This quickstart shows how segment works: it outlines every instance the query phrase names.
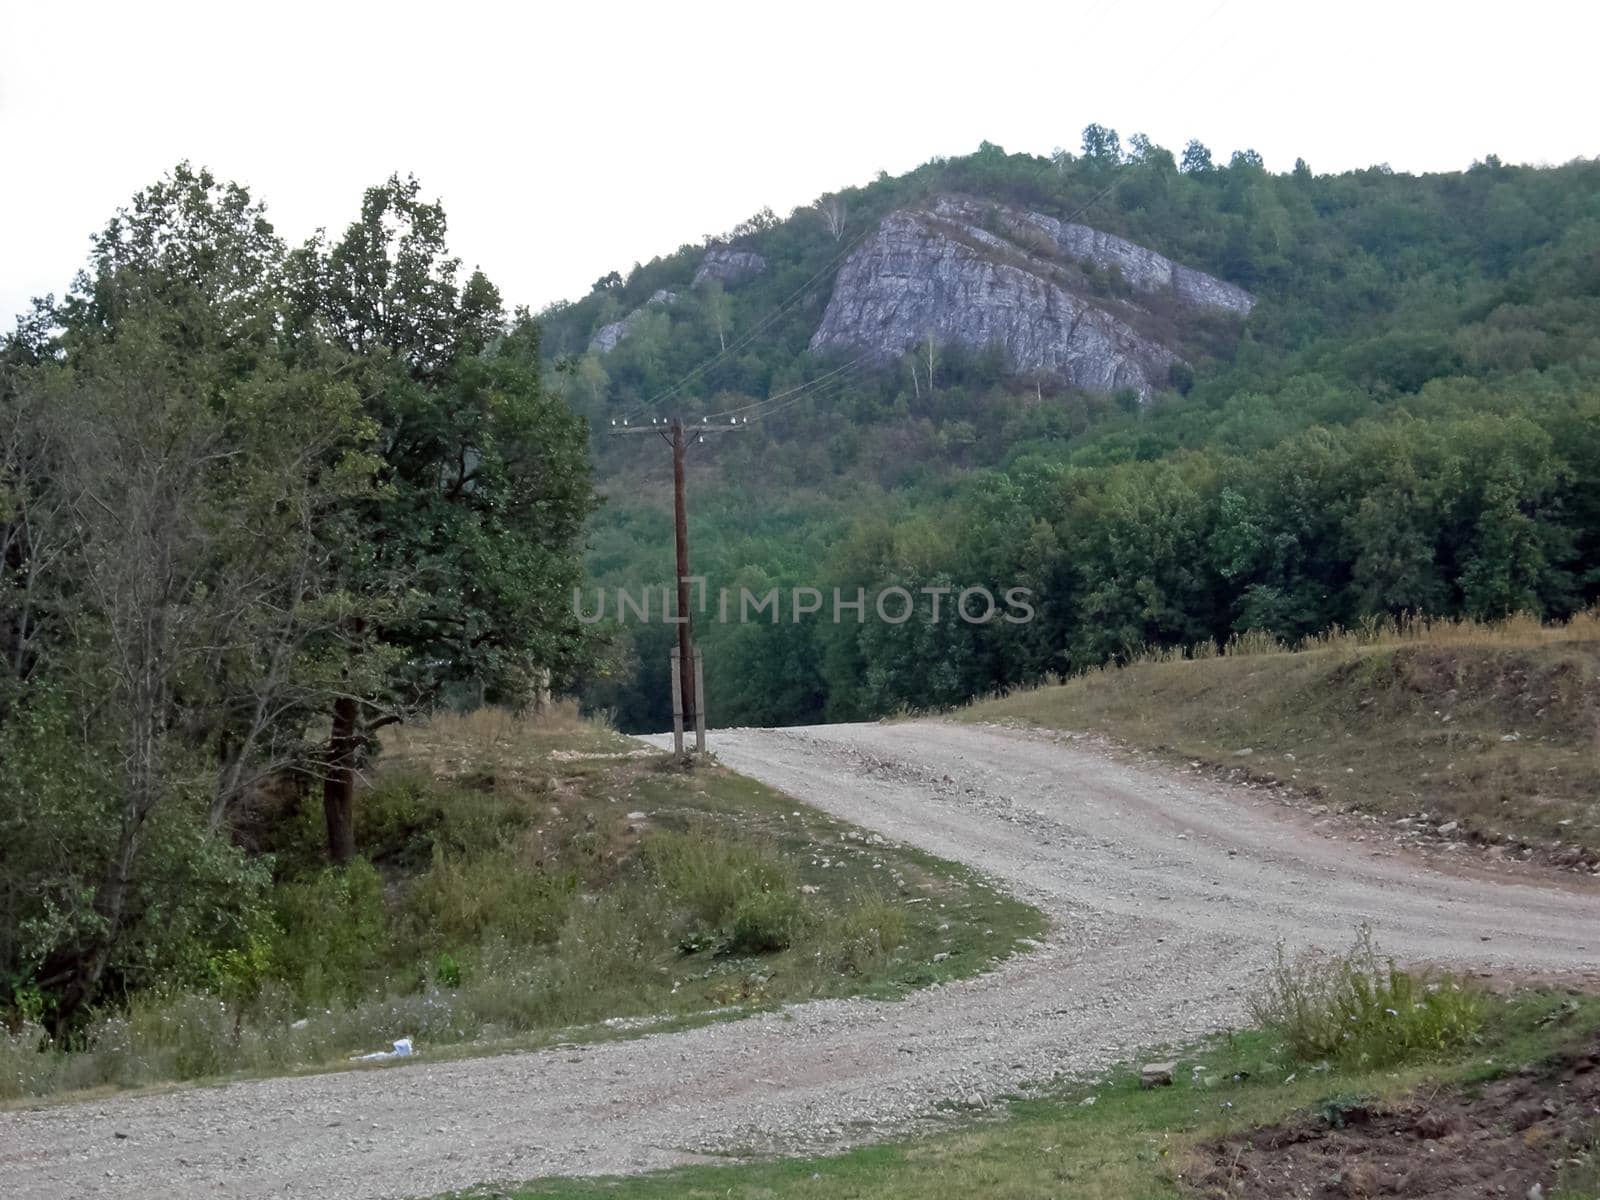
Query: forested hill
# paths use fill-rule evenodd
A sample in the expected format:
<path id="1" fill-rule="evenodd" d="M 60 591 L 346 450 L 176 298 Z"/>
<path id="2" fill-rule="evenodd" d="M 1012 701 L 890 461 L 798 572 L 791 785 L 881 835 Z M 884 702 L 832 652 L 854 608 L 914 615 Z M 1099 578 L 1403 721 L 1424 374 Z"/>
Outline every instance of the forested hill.
<path id="1" fill-rule="evenodd" d="M 588 297 L 541 314 L 545 351 L 570 402 L 592 420 L 598 473 L 610 500 L 592 525 L 591 584 L 659 585 L 672 579 L 669 478 L 664 448 L 605 434 L 612 422 L 675 415 L 753 420 L 735 436 L 707 439 L 691 457 L 691 529 L 696 568 L 720 588 L 980 585 L 1033 588 L 1039 616 L 1028 625 L 818 620 L 747 626 L 701 623 L 711 714 L 717 724 L 846 719 L 956 701 L 981 691 L 1105 661 L 1144 643 L 1195 644 L 1261 628 L 1289 638 L 1398 611 L 1489 616 L 1525 608 L 1553 617 L 1596 602 L 1600 579 L 1600 164 L 1587 159 L 1552 168 L 1509 166 L 1490 156 L 1460 172 L 1416 177 L 1379 167 L 1336 175 L 1271 171 L 1249 150 L 1222 161 L 1194 142 L 1180 154 L 1091 125 L 1081 154 L 1011 155 L 994 146 L 826 197 L 782 220 L 764 212 L 728 234 L 598 281 Z M 665 724 L 668 627 L 628 625 L 609 668 L 584 683 L 585 697 L 635 728 Z"/>

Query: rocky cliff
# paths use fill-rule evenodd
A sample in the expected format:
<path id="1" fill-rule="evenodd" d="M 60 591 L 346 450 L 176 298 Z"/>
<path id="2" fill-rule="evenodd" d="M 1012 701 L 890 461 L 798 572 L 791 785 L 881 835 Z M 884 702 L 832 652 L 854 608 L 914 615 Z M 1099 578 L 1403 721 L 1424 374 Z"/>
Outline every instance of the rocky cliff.
<path id="1" fill-rule="evenodd" d="M 660 288 L 645 303 L 619 320 L 602 326 L 591 338 L 588 349 L 591 353 L 608 354 L 630 333 L 651 306 L 669 306 L 677 300 L 677 294 Z"/>
<path id="2" fill-rule="evenodd" d="M 1164 306 L 1247 314 L 1255 301 L 1242 290 L 1129 241 L 1038 214 L 957 196 L 942 196 L 924 208 L 892 212 L 840 268 L 829 304 L 810 344 L 812 351 L 862 352 L 886 360 L 925 340 L 977 349 L 999 345 L 1015 370 L 1050 373 L 1072 386 L 1098 392 L 1131 388 L 1144 398 L 1165 383 L 1178 354 L 1161 336 L 1168 325 L 1156 320 L 1144 305 L 1160 296 Z M 1098 290 L 1084 271 L 1085 265 L 1102 273 Z"/>
<path id="3" fill-rule="evenodd" d="M 744 281 L 765 270 L 767 265 L 765 258 L 759 254 L 722 247 L 714 247 L 707 250 L 692 279 L 691 286 L 698 286 L 711 278 L 732 286 Z M 608 354 L 633 331 L 639 321 L 651 306 L 670 306 L 678 300 L 678 293 L 660 288 L 645 303 L 618 320 L 604 325 L 595 332 L 588 345 L 589 352 L 603 355 Z"/>
<path id="4" fill-rule="evenodd" d="M 760 254 L 723 247 L 713 247 L 708 249 L 692 280 L 692 286 L 698 286 L 709 279 L 716 279 L 730 286 L 736 285 L 764 271 L 767 265 L 765 258 Z"/>
<path id="5" fill-rule="evenodd" d="M 1045 215 L 964 197 L 941 196 L 931 208 L 935 214 L 982 227 L 992 227 L 1010 239 L 1047 256 L 1091 265 L 1105 271 L 1115 270 L 1130 288 L 1147 296 L 1167 294 L 1186 305 L 1248 315 L 1256 303 L 1254 296 L 1245 289 L 1175 262 L 1146 247 L 1083 225 L 1058 221 Z"/>

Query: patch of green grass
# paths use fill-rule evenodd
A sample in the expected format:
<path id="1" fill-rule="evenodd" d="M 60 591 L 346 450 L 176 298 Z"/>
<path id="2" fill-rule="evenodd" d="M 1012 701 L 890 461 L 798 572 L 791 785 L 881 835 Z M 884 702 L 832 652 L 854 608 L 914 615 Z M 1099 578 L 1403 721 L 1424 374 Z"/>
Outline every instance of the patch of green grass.
<path id="1" fill-rule="evenodd" d="M 687 773 L 668 767 L 637 773 L 623 797 L 625 803 L 651 814 L 651 823 L 662 830 L 684 832 L 707 820 L 781 856 L 789 865 L 805 904 L 804 939 L 765 960 L 792 999 L 863 994 L 886 998 L 987 970 L 1027 940 L 1042 937 L 1048 925 L 1040 911 L 1008 895 L 965 867 L 868 833 L 752 780 L 711 764 Z"/>
<path id="2" fill-rule="evenodd" d="M 756 898 L 775 895 L 792 898 L 799 887 L 793 864 L 777 848 L 749 836 L 728 836 L 708 819 L 700 819 L 685 831 L 661 831 L 650 836 L 644 843 L 645 857 L 662 886 L 701 925 L 711 930 L 728 924 L 742 907 Z"/>
<path id="3" fill-rule="evenodd" d="M 1174 1086 L 1141 1091 L 1136 1070 L 1124 1067 L 1097 1083 L 1064 1087 L 1052 1098 L 1012 1103 L 1005 1119 L 909 1141 L 863 1148 L 832 1156 L 674 1170 L 644 1176 L 535 1182 L 513 1192 L 517 1200 L 652 1200 L 925 1200 L 932 1198 L 1006 1200 L 1070 1197 L 1074 1200 L 1176 1200 L 1199 1143 L 1360 1097 L 1377 1103 L 1420 1088 L 1477 1083 L 1545 1058 L 1600 1027 L 1600 997 L 1567 998 L 1543 993 L 1487 1002 L 1481 1042 L 1428 1062 L 1386 1069 L 1332 1067 L 1314 1071 L 1292 1062 L 1283 1045 L 1267 1033 L 1251 1032 L 1212 1039 L 1181 1055 Z M 1570 1168 L 1575 1187 L 1584 1187 L 1581 1164 Z"/>

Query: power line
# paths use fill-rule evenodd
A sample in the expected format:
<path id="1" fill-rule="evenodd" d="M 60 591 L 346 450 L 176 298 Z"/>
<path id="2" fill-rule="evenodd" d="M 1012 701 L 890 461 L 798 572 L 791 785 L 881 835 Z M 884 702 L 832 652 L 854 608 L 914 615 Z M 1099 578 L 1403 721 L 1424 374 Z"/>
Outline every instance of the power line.
<path id="1" fill-rule="evenodd" d="M 799 302 L 819 280 L 859 246 L 874 232 L 875 226 L 868 224 L 857 237 L 840 249 L 801 285 L 741 336 L 686 373 L 670 386 L 625 411 L 619 419 L 624 426 L 646 415 L 718 366 L 750 343 Z M 718 412 L 709 416 L 731 416 L 755 410 L 766 404 L 793 394 L 793 390 Z M 1121 180 L 1114 179 L 1062 220 L 1072 222 L 1114 189 Z M 1196 26 L 1197 30 L 1208 22 L 1231 1 L 1221 0 L 1214 10 Z M 845 366 L 853 367 L 867 356 L 863 355 Z M 1108 12 L 1116 6 L 1113 0 L 1104 11 Z"/>
<path id="2" fill-rule="evenodd" d="M 841 249 L 798 288 L 743 335 L 698 366 L 692 369 L 672 385 L 629 410 L 625 415 L 626 419 L 637 419 L 680 391 L 688 384 L 714 368 L 729 356 L 746 346 L 801 300 L 817 282 L 866 239 L 873 230 L 870 226 L 855 239 Z"/>
<path id="3" fill-rule="evenodd" d="M 826 383 L 817 391 L 808 391 L 798 390 L 792 395 L 745 417 L 743 421 L 755 420 L 759 421 L 796 404 L 802 400 L 835 400 L 843 395 L 853 376 L 866 368 L 862 367 L 850 374 Z"/>
<path id="4" fill-rule="evenodd" d="M 850 361 L 808 381 L 761 399 L 717 412 L 705 414 L 707 419 L 715 419 L 748 412 L 770 403 L 813 388 L 842 373 L 849 372 L 870 356 L 871 352 L 867 351 Z"/>

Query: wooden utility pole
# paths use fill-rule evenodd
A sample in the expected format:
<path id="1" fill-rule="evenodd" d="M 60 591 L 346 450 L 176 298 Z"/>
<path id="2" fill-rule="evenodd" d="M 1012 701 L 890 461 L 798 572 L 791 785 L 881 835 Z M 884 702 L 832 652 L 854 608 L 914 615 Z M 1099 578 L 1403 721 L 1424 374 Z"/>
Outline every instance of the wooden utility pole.
<path id="1" fill-rule="evenodd" d="M 629 425 L 625 418 L 619 426 L 614 420 L 612 432 L 621 434 L 658 433 L 672 449 L 674 493 L 674 524 L 676 553 L 678 644 L 672 654 L 672 691 L 676 747 L 683 758 L 681 731 L 693 728 L 696 733 L 696 749 L 703 753 L 705 749 L 705 722 L 701 657 L 693 643 L 690 561 L 686 504 L 685 461 L 690 442 L 703 442 L 706 434 L 747 428 L 745 423 L 735 418 L 726 425 L 713 425 L 704 419 L 697 425 L 674 417 L 666 420 L 654 420 L 648 425 Z"/>
<path id="2" fill-rule="evenodd" d="M 673 463 L 675 540 L 676 546 L 678 641 L 679 658 L 683 668 L 680 672 L 680 691 L 683 723 L 686 729 L 695 721 L 698 710 L 695 680 L 690 595 L 690 561 L 685 496 L 685 435 L 682 420 L 673 417 L 670 426 Z"/>

